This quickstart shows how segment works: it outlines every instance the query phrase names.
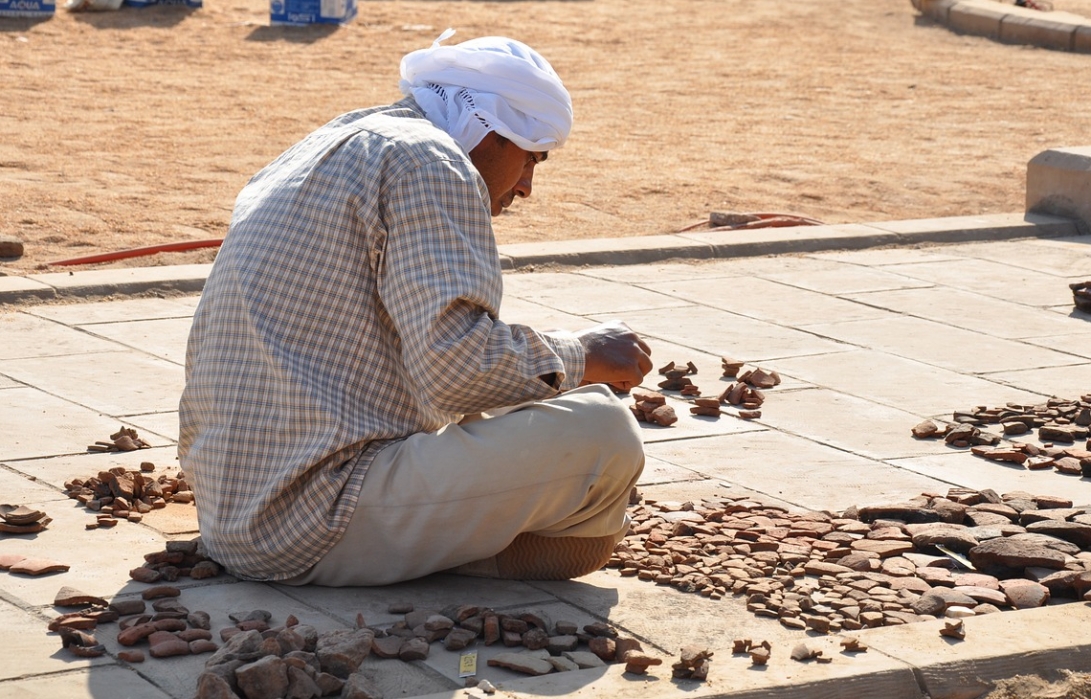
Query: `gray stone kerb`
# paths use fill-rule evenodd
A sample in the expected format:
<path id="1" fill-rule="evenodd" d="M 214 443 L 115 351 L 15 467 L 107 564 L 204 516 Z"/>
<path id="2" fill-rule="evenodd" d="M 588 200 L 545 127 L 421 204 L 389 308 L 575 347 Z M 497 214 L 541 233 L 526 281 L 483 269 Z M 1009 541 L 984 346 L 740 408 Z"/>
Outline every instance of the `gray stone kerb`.
<path id="1" fill-rule="evenodd" d="M 1032 45 L 1044 48 L 1091 54 L 1091 19 L 1071 13 L 1056 11 L 1045 12 L 991 0 L 911 0 L 914 7 L 923 15 L 958 32 L 986 37 L 1006 43 Z"/>
<path id="2" fill-rule="evenodd" d="M 1080 235 L 1078 220 L 1042 213 L 1019 213 L 867 223 L 738 230 L 711 230 L 662 235 L 500 245 L 501 267 L 508 271 L 547 265 L 569 266 L 645 264 L 674 259 L 716 259 L 938 243 L 946 243 L 1038 237 L 1059 237 Z M 125 296 L 167 292 L 200 293 L 212 265 L 205 264 L 87 270 L 37 274 L 20 277 L 0 277 L 0 304 L 14 304 L 28 300 Z"/>

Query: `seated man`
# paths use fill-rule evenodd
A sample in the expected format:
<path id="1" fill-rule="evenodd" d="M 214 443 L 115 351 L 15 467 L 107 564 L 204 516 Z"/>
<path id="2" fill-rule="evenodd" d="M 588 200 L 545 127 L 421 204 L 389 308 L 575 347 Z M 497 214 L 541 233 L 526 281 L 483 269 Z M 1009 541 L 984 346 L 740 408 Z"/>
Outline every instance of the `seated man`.
<path id="1" fill-rule="evenodd" d="M 523 43 L 494 37 L 441 47 L 442 36 L 431 48 L 410 53 L 402 60 L 402 101 L 340 116 L 303 139 L 254 176 L 238 197 L 232 221 L 195 315 L 187 351 L 187 381 L 180 405 L 180 461 L 195 491 L 201 535 L 210 555 L 240 578 L 298 584 L 381 585 L 446 570 L 490 577 L 557 580 L 585 574 L 602 566 L 629 526 L 625 508 L 644 461 L 640 432 L 630 412 L 605 384 L 624 391 L 640 383 L 652 366 L 647 345 L 622 323 L 609 323 L 576 333 L 543 333 L 499 320 L 503 278 L 490 220 L 518 197 L 530 196 L 535 168 L 571 131 L 571 98 L 547 61 Z"/>

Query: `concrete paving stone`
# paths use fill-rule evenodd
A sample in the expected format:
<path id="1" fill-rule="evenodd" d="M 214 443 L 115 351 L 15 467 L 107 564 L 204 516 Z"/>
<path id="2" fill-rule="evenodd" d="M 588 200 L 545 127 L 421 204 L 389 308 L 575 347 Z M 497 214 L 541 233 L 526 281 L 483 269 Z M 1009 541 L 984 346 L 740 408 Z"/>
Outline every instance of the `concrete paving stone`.
<path id="1" fill-rule="evenodd" d="M 678 259 L 655 263 L 623 266 L 606 266 L 581 269 L 580 273 L 586 276 L 616 282 L 641 285 L 650 281 L 661 282 L 693 279 L 698 278 L 708 280 L 721 279 L 745 275 L 743 260 L 733 259 L 710 259 L 696 260 Z"/>
<path id="2" fill-rule="evenodd" d="M 1031 471 L 1017 464 L 993 461 L 974 456 L 967 450 L 951 448 L 946 453 L 900 459 L 888 459 L 888 463 L 901 469 L 918 473 L 954 485 L 978 490 L 991 489 L 1001 494 L 1016 491 L 1023 491 L 1038 495 L 1050 495 L 1069 498 L 1082 505 L 1091 505 L 1091 482 L 1077 477 L 1063 475 L 1051 470 Z"/>
<path id="3" fill-rule="evenodd" d="M 178 318 L 126 321 L 80 326 L 81 329 L 91 334 L 117 343 L 127 348 L 136 350 L 184 366 L 186 346 L 192 322 L 192 317 L 187 316 Z"/>
<path id="4" fill-rule="evenodd" d="M 800 437 L 770 430 L 761 432 L 651 445 L 646 450 L 655 458 L 687 468 L 709 477 L 726 481 L 797 506 L 815 510 L 833 509 L 842 510 L 852 505 L 876 504 L 872 500 L 899 501 L 943 485 L 932 479 L 893 468 L 879 461 L 853 454 Z M 883 483 L 882 494 L 874 493 L 874 483 Z"/>
<path id="5" fill-rule="evenodd" d="M 994 374 L 987 374 L 982 377 L 1045 396 L 1054 396 L 1075 398 L 1084 393 L 1091 384 L 1091 363 L 1085 362 L 1074 366 L 1016 370 L 1007 371 Z"/>
<path id="6" fill-rule="evenodd" d="M 825 389 L 786 392 L 763 405 L 763 423 L 774 429 L 873 459 L 887 459 L 941 453 L 945 449 L 942 442 L 916 440 L 911 435 L 911 428 L 922 420 L 922 416 L 836 391 Z"/>
<path id="7" fill-rule="evenodd" d="M 17 638 L 18 651 L 0 654 L 0 681 L 22 678 L 35 675 L 56 673 L 93 666 L 109 665 L 115 661 L 108 656 L 93 658 L 80 658 L 63 649 L 59 635 L 46 632 L 46 621 L 42 618 L 0 599 L 0 625 L 9 639 L 6 644 L 9 651 L 14 647 Z M 8 689 L 0 689 L 7 696 L 21 698 L 22 694 L 8 694 Z M 9 686 L 5 681 L 0 688 L 5 688 Z M 68 696 L 66 693 L 54 696 Z"/>
<path id="8" fill-rule="evenodd" d="M 19 383 L 4 375 L 0 375 L 0 389 L 22 387 L 24 384 Z"/>
<path id="9" fill-rule="evenodd" d="M 683 502 L 690 501 L 696 502 L 702 498 L 713 497 L 721 497 L 752 500 L 791 511 L 801 511 L 797 505 L 762 492 L 745 487 L 737 483 L 725 481 L 721 479 L 710 479 L 706 481 L 675 482 L 651 485 L 640 488 L 641 495 L 647 500 Z"/>
<path id="10" fill-rule="evenodd" d="M 3 690 L 7 696 L 29 699 L 116 699 L 121 697 L 147 699 L 181 699 L 165 692 L 132 670 L 115 665 L 107 665 L 86 670 L 41 676 L 34 676 L 3 683 Z"/>
<path id="11" fill-rule="evenodd" d="M 705 306 L 691 305 L 666 312 L 653 310 L 626 312 L 624 319 L 632 329 L 641 334 L 718 356 L 725 356 L 757 364 L 768 364 L 775 369 L 774 359 L 847 350 L 853 347 L 793 329 L 783 327 Z"/>
<path id="12" fill-rule="evenodd" d="M 737 229 L 718 229 L 680 233 L 679 237 L 709 245 L 715 252 L 715 257 L 730 258 L 775 254 L 809 252 L 836 249 L 853 249 L 898 243 L 899 236 L 867 224 L 839 224 L 833 225 L 798 226 L 777 228 Z"/>
<path id="13" fill-rule="evenodd" d="M 18 505 L 32 502 L 47 503 L 57 503 L 59 507 L 67 509 L 71 501 L 61 490 L 31 474 L 19 470 L 18 466 L 26 462 L 0 463 L 0 503 Z M 22 542 L 34 542 L 36 535 L 5 535 L 0 535 L 0 541 L 9 542 L 13 545 Z M 49 509 L 46 509 L 47 514 L 52 515 Z"/>
<path id="14" fill-rule="evenodd" d="M 84 453 L 88 445 L 100 440 L 105 440 L 125 423 L 38 389 L 29 387 L 17 387 L 0 391 L 0 415 L 4 415 L 5 438 L 0 441 L 0 460 L 27 459 L 66 454 Z M 151 438 L 151 443 L 156 444 L 157 440 Z"/>
<path id="15" fill-rule="evenodd" d="M 875 227 L 902 235 L 905 242 L 954 242 L 978 240 L 999 240 L 1009 238 L 1026 238 L 1034 236 L 1072 236 L 1079 232 L 1074 222 L 1070 219 L 1050 215 L 1030 213 L 1008 213 L 954 217 L 892 221 L 870 224 Z M 958 5 L 966 7 L 975 0 L 962 0 Z M 991 1 L 982 4 L 993 8 L 998 7 L 997 3 Z M 981 35 L 981 32 L 967 32 Z"/>
<path id="16" fill-rule="evenodd" d="M 1087 605 L 1068 604 L 996 614 L 988 614 L 965 619 L 966 637 L 959 641 L 941 637 L 937 631 L 945 624 L 942 620 L 867 630 L 858 636 L 872 648 L 867 655 L 874 653 L 888 655 L 913 666 L 924 691 L 933 699 L 951 699 L 973 696 L 989 691 L 993 682 L 1016 675 L 1034 675 L 1055 676 L 1058 668 L 1086 668 L 1091 651 L 1085 628 L 1091 621 L 1091 610 Z"/>
<path id="17" fill-rule="evenodd" d="M 674 260 L 652 265 L 639 265 L 623 267 L 596 267 L 580 269 L 581 275 L 630 284 L 701 278 L 711 280 L 737 277 L 759 276 L 764 273 L 787 272 L 793 270 L 819 271 L 827 269 L 840 269 L 840 264 L 801 254 L 786 254 L 769 256 L 703 260 Z"/>
<path id="18" fill-rule="evenodd" d="M 212 264 L 191 264 L 150 267 L 142 267 L 50 273 L 26 276 L 31 280 L 47 285 L 55 289 L 58 295 L 107 296 L 114 294 L 132 294 L 154 290 L 192 292 L 201 290 Z"/>
<path id="19" fill-rule="evenodd" d="M 649 291 L 634 288 L 627 285 L 569 273 L 542 272 L 530 274 L 512 274 L 505 277 L 505 296 L 519 298 L 541 304 L 564 312 L 581 315 L 625 313 L 632 310 L 665 309 L 686 305 L 682 301 Z"/>
<path id="20" fill-rule="evenodd" d="M 772 659 L 767 667 L 753 667 L 746 655 L 724 660 L 719 654 L 713 658 L 708 682 L 671 680 L 669 667 L 651 667 L 647 676 L 640 677 L 624 674 L 624 665 L 618 664 L 585 672 L 600 675 L 592 687 L 587 687 L 582 673 L 566 672 L 507 682 L 503 688 L 506 697 L 513 699 L 530 699 L 534 697 L 586 694 L 589 688 L 597 695 L 628 699 L 640 699 L 650 696 L 665 699 L 796 699 L 835 697 L 882 697 L 886 699 L 922 699 L 910 668 L 877 660 L 840 664 L 799 663 L 787 659 L 791 648 L 784 648 L 781 665 Z M 437 694 L 419 699 L 449 699 L 450 694 Z"/>
<path id="21" fill-rule="evenodd" d="M 55 290 L 49 285 L 23 277 L 13 276 L 0 276 L 0 304 L 15 303 L 27 299 L 50 299 L 56 296 Z"/>
<path id="22" fill-rule="evenodd" d="M 115 527 L 86 530 L 85 523 L 94 521 L 94 514 L 72 500 L 66 498 L 62 501 L 51 499 L 43 501 L 29 500 L 22 503 L 45 511 L 53 520 L 43 532 L 31 535 L 4 536 L 4 550 L 57 560 L 70 566 L 70 571 L 39 576 L 0 573 L 0 595 L 9 600 L 17 600 L 24 606 L 51 605 L 60 586 L 67 585 L 92 595 L 109 598 L 123 590 L 127 584 L 140 585 L 129 580 L 128 572 L 144 562 L 143 554 L 163 550 L 165 538 L 150 528 L 121 521 Z M 197 582 L 182 578 L 176 585 L 180 586 Z"/>
<path id="23" fill-rule="evenodd" d="M 387 613 L 388 608 L 395 603 L 409 602 L 417 609 L 430 609 L 441 610 L 449 605 L 468 604 L 490 607 L 498 610 L 526 605 L 547 604 L 556 600 L 524 582 L 507 580 L 490 580 L 458 575 L 436 574 L 419 579 L 382 587 L 351 587 L 339 588 L 315 586 L 292 586 L 273 584 L 275 589 L 299 601 L 348 626 L 354 625 L 357 613 L 362 613 L 368 625 L 386 626 L 402 619 L 404 615 Z"/>
<path id="24" fill-rule="evenodd" d="M 271 627 L 282 626 L 289 615 L 295 615 L 301 623 L 314 626 L 320 633 L 353 626 L 338 622 L 307 603 L 286 595 L 274 587 L 263 583 L 233 582 L 229 583 L 184 587 L 177 601 L 191 611 L 204 611 L 209 613 L 214 643 L 222 645 L 219 635 L 220 630 L 235 625 L 229 618 L 229 614 L 260 609 L 272 612 Z M 178 697 L 192 697 L 195 692 L 197 679 L 211 655 L 205 654 L 157 659 L 149 657 L 145 662 L 137 666 L 141 675 Z M 113 654 L 128 649 L 117 642 L 117 624 L 101 625 L 97 638 Z M 149 586 L 131 582 L 120 591 L 130 596 Z M 147 652 L 147 644 L 133 646 Z M 212 583 L 220 578 L 203 581 Z"/>
<path id="25" fill-rule="evenodd" d="M 841 268 L 837 269 L 809 272 L 802 270 L 792 273 L 759 274 L 759 276 L 791 286 L 826 294 L 843 295 L 860 292 L 923 287 L 931 286 L 931 283 L 901 275 L 901 266 L 892 271 L 843 264 Z"/>
<path id="26" fill-rule="evenodd" d="M 523 647 L 509 648 L 500 643 L 487 646 L 479 640 L 466 649 L 477 651 L 477 678 L 488 680 L 503 690 L 510 681 L 521 679 L 527 676 L 504 668 L 488 666 L 488 660 L 502 653 L 524 651 Z M 506 610 L 495 610 L 499 612 L 527 612 L 535 614 L 554 623 L 559 620 L 570 621 L 581 627 L 602 620 L 578 608 L 555 600 L 547 604 L 518 605 Z M 441 642 L 432 643 L 428 657 L 422 663 L 447 679 L 453 688 L 463 688 L 465 680 L 459 678 L 459 652 L 445 650 Z M 602 673 L 576 671 L 588 686 L 594 683 Z M 379 673 L 399 664 L 378 660 L 373 665 Z M 582 585 L 578 581 L 572 585 Z M 595 685 L 596 694 L 599 688 Z"/>
<path id="27" fill-rule="evenodd" d="M 1063 277 L 1080 277 L 1084 275 L 1091 275 L 1091 247 L 1086 239 L 1082 242 L 1070 238 L 1062 240 L 1046 239 L 1027 239 L 1015 241 L 997 241 L 963 244 L 952 246 L 953 252 L 969 259 L 987 260 L 1031 271 Z"/>
<path id="28" fill-rule="evenodd" d="M 1049 312 L 1067 316 L 1084 321 L 1091 321 L 1091 313 L 1077 309 L 1070 301 L 1067 305 L 1051 306 L 1045 309 Z"/>
<path id="29" fill-rule="evenodd" d="M 646 454 L 645 466 L 637 485 L 643 487 L 654 485 L 679 482 L 683 483 L 709 480 L 707 476 L 700 474 L 688 468 L 659 459 Z"/>
<path id="30" fill-rule="evenodd" d="M 460 680 L 456 683 L 436 673 L 421 663 L 409 663 L 398 660 L 383 659 L 370 654 L 361 665 L 361 669 L 370 676 L 384 697 L 414 697 L 442 692 L 449 697 L 453 695 L 453 690 L 464 687 L 465 680 Z M 429 653 L 443 652 L 441 642 L 436 642 Z M 483 666 L 479 661 L 478 668 Z M 494 671 L 500 668 L 489 668 Z"/>
<path id="31" fill-rule="evenodd" d="M 83 325 L 138 320 L 148 320 L 170 318 L 192 317 L 194 307 L 179 298 L 131 298 L 106 301 L 54 304 L 27 307 L 24 311 L 29 314 L 69 325 Z"/>
<path id="32" fill-rule="evenodd" d="M 945 286 L 1035 307 L 1068 304 L 1072 304 L 1072 295 L 1066 279 L 1059 279 L 1053 275 L 1035 271 L 1016 268 L 1011 265 L 988 260 L 966 259 L 965 260 L 899 265 L 896 271 L 902 275 L 941 286 Z"/>
<path id="33" fill-rule="evenodd" d="M 140 435 L 155 435 L 176 443 L 179 437 L 179 415 L 177 411 L 164 412 L 130 416 L 126 418 L 127 422 L 135 427 Z"/>
<path id="34" fill-rule="evenodd" d="M 903 264 L 961 259 L 958 255 L 949 253 L 951 245 L 935 244 L 916 247 L 899 247 L 877 248 L 854 251 L 841 251 L 822 253 L 813 253 L 811 256 L 817 259 L 850 264 L 855 264 L 870 267 L 879 267 Z"/>
<path id="35" fill-rule="evenodd" d="M 1079 320 L 1056 317 L 1018 303 L 945 287 L 924 288 L 853 294 L 846 297 L 860 303 L 1001 338 L 1015 339 L 1077 332 L 1087 325 Z"/>
<path id="36" fill-rule="evenodd" d="M 903 316 L 874 320 L 812 325 L 808 329 L 821 335 L 858 346 L 877 350 L 966 374 L 978 374 L 1032 367 L 1066 366 L 1077 363 L 1080 358 L 1058 352 L 922 319 Z"/>
<path id="37" fill-rule="evenodd" d="M 644 287 L 664 294 L 728 311 L 759 320 L 795 327 L 802 327 L 814 321 L 831 322 L 879 318 L 886 315 L 883 311 L 852 301 L 755 277 L 732 278 L 729 283 L 719 284 L 714 293 L 710 293 L 709 283 L 705 280 L 673 281 L 650 284 Z"/>
<path id="38" fill-rule="evenodd" d="M 874 350 L 863 349 L 830 355 L 817 355 L 780 360 L 777 366 L 783 373 L 810 383 L 923 416 L 949 415 L 954 410 L 983 404 L 1002 405 L 1009 401 L 1040 402 L 1037 395 L 982 379 Z"/>
<path id="39" fill-rule="evenodd" d="M 0 360 L 84 354 L 118 349 L 118 345 L 96 337 L 82 330 L 71 328 L 53 321 L 40 318 L 20 312 L 13 313 L 0 313 L 0 335 L 5 339 L 0 345 Z"/>
<path id="40" fill-rule="evenodd" d="M 131 350 L 53 357 L 0 360 L 0 372 L 20 381 L 33 385 L 52 394 L 106 414 L 117 416 L 175 410 L 184 385 L 184 367 Z"/>
<path id="41" fill-rule="evenodd" d="M 675 235 L 655 235 L 651 236 L 575 240 L 545 243 L 522 243 L 499 246 L 500 254 L 509 259 L 515 268 L 552 263 L 561 264 L 618 265 L 654 262 L 672 258 L 707 258 L 715 255 L 711 246 Z"/>
<path id="42" fill-rule="evenodd" d="M 1024 339 L 1027 343 L 1049 348 L 1087 358 L 1091 358 L 1091 329 L 1086 322 L 1081 320 L 1082 327 L 1087 329 L 1082 332 L 1062 335 L 1030 338 Z"/>
<path id="43" fill-rule="evenodd" d="M 611 622 L 648 641 L 644 646 L 653 655 L 665 654 L 664 665 L 651 668 L 648 679 L 620 676 L 621 666 L 611 667 L 593 687 L 597 696 L 646 697 L 811 697 L 920 697 L 910 666 L 879 653 L 842 654 L 837 637 L 817 637 L 785 628 L 774 619 L 760 618 L 745 610 L 744 597 L 728 597 L 715 601 L 632 578 L 622 578 L 613 571 L 606 571 L 587 577 L 604 590 L 617 590 L 617 606 L 609 615 Z M 708 684 L 671 681 L 670 666 L 684 645 L 696 645 L 714 651 Z M 588 587 L 575 588 L 559 583 L 540 583 L 563 600 L 601 616 L 596 600 L 597 594 Z M 748 656 L 732 654 L 733 641 L 738 638 L 749 638 L 758 643 L 766 639 L 772 646 L 772 658 L 767 666 L 755 671 Z M 834 659 L 829 665 L 796 662 L 788 658 L 793 647 L 803 641 L 823 650 L 823 654 Z M 546 693 L 544 679 L 559 683 L 565 676 L 546 675 L 533 684 L 526 682 L 524 692 Z M 510 682 L 503 688 L 519 697 L 520 687 Z M 715 624 L 701 623 L 704 619 L 715 619 Z"/>
<path id="44" fill-rule="evenodd" d="M 514 297 L 505 297 L 501 306 L 501 321 L 510 324 L 519 324 L 528 326 L 539 332 L 546 332 L 559 330 L 573 332 L 578 331 L 596 324 L 580 315 L 562 312 L 548 306 Z"/>

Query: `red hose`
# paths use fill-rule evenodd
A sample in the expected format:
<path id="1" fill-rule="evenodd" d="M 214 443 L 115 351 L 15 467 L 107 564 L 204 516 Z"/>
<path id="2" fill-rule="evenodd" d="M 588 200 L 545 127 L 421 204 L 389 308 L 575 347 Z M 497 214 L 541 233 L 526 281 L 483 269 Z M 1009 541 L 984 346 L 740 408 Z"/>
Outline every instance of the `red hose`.
<path id="1" fill-rule="evenodd" d="M 50 266 L 68 266 L 108 262 L 135 257 L 146 256 L 164 252 L 177 252 L 205 248 L 218 247 L 223 244 L 223 239 L 210 239 L 204 240 L 177 242 L 143 247 L 69 259 L 47 263 Z"/>

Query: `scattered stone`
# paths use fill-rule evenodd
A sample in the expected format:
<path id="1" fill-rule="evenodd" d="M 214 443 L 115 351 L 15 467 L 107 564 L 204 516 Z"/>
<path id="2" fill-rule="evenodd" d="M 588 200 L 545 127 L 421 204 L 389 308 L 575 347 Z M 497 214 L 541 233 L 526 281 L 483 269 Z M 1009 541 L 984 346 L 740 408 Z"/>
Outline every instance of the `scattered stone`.
<path id="1" fill-rule="evenodd" d="M 960 640 L 965 639 L 965 626 L 962 619 L 958 619 L 945 622 L 944 626 L 939 632 L 941 636 L 953 638 Z"/>
<path id="2" fill-rule="evenodd" d="M 50 559 L 42 558 L 23 558 L 8 567 L 8 571 L 12 573 L 18 573 L 35 576 L 43 575 L 58 572 L 66 572 L 70 569 L 70 565 Z"/>
<path id="3" fill-rule="evenodd" d="M 553 670 L 553 665 L 545 659 L 533 652 L 502 652 L 486 661 L 489 666 L 504 667 L 523 674 L 535 676 L 547 674 Z M 581 667 L 584 667 L 566 652 L 565 657 Z M 593 657 L 598 658 L 589 652 L 585 654 Z"/>

